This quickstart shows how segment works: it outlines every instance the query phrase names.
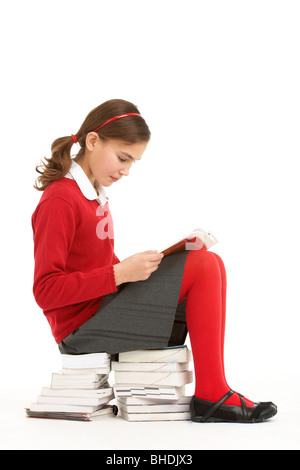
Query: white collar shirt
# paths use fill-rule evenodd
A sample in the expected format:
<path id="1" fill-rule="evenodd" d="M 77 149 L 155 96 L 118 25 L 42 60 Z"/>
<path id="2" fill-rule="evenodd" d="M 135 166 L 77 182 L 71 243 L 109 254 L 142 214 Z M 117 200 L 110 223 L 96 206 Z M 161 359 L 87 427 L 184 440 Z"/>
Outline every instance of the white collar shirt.
<path id="1" fill-rule="evenodd" d="M 64 177 L 72 179 L 76 182 L 84 196 L 89 200 L 96 200 L 102 208 L 108 201 L 108 197 L 103 187 L 98 184 L 97 187 L 98 195 L 96 190 L 92 184 L 84 171 L 79 164 L 78 165 L 73 159 L 70 170 Z"/>

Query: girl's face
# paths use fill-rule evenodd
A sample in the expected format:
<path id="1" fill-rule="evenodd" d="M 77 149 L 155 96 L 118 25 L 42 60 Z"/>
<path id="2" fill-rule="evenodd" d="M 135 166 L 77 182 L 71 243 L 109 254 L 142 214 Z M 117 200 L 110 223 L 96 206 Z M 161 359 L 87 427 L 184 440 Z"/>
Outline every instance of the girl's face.
<path id="1" fill-rule="evenodd" d="M 88 134 L 86 141 L 86 150 L 83 159 L 77 162 L 80 164 L 94 186 L 95 180 L 101 185 L 105 187 L 109 186 L 116 182 L 124 176 L 128 176 L 131 166 L 136 160 L 140 160 L 147 146 L 147 142 L 129 144 L 119 141 L 111 140 L 104 142 L 99 138 L 98 134 L 92 132 Z"/>

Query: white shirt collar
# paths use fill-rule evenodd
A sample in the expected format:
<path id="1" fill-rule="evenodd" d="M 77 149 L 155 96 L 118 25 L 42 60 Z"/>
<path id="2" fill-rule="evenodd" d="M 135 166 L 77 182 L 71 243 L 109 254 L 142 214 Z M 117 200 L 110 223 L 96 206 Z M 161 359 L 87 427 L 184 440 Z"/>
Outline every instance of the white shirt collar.
<path id="1" fill-rule="evenodd" d="M 108 202 L 108 198 L 104 189 L 101 185 L 98 185 L 97 188 L 99 195 L 97 195 L 96 191 L 83 169 L 73 159 L 69 173 L 65 177 L 75 180 L 81 191 L 86 198 L 90 200 L 96 200 L 102 207 Z"/>

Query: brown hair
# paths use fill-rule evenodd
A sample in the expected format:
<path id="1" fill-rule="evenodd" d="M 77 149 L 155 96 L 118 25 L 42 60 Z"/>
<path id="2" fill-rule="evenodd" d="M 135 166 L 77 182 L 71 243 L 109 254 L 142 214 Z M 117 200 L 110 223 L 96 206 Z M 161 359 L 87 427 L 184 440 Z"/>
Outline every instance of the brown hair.
<path id="1" fill-rule="evenodd" d="M 40 174 L 34 187 L 36 190 L 43 191 L 52 182 L 64 177 L 70 169 L 72 161 L 71 158 L 71 149 L 74 143 L 71 135 L 56 139 L 51 146 L 52 158 L 45 158 L 45 162 L 41 162 L 41 164 L 36 166 L 36 171 Z M 114 99 L 105 102 L 92 110 L 86 117 L 76 135 L 80 148 L 77 156 L 83 155 L 85 151 L 85 143 L 87 134 L 95 129 L 107 120 L 119 115 L 129 113 L 139 113 L 138 108 L 133 104 L 127 101 L 118 99 Z M 112 140 L 118 140 L 130 144 L 150 141 L 151 133 L 144 119 L 140 116 L 129 116 L 109 123 L 96 132 L 103 141 Z"/>

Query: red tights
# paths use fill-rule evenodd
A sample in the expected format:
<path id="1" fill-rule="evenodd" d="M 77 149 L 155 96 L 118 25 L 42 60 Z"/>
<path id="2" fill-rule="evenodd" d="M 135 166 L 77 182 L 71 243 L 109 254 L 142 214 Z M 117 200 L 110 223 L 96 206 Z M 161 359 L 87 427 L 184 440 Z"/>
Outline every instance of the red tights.
<path id="1" fill-rule="evenodd" d="M 186 299 L 186 318 L 193 356 L 195 376 L 195 396 L 204 400 L 217 401 L 225 395 L 230 389 L 226 381 L 224 367 L 224 347 L 226 304 L 226 272 L 222 259 L 216 254 L 209 251 L 198 250 L 190 251 L 186 259 L 183 277 L 179 299 L 179 303 Z M 240 406 L 240 400 L 235 392 L 224 404 Z M 252 401 L 245 399 L 247 406 L 254 406 Z"/>

